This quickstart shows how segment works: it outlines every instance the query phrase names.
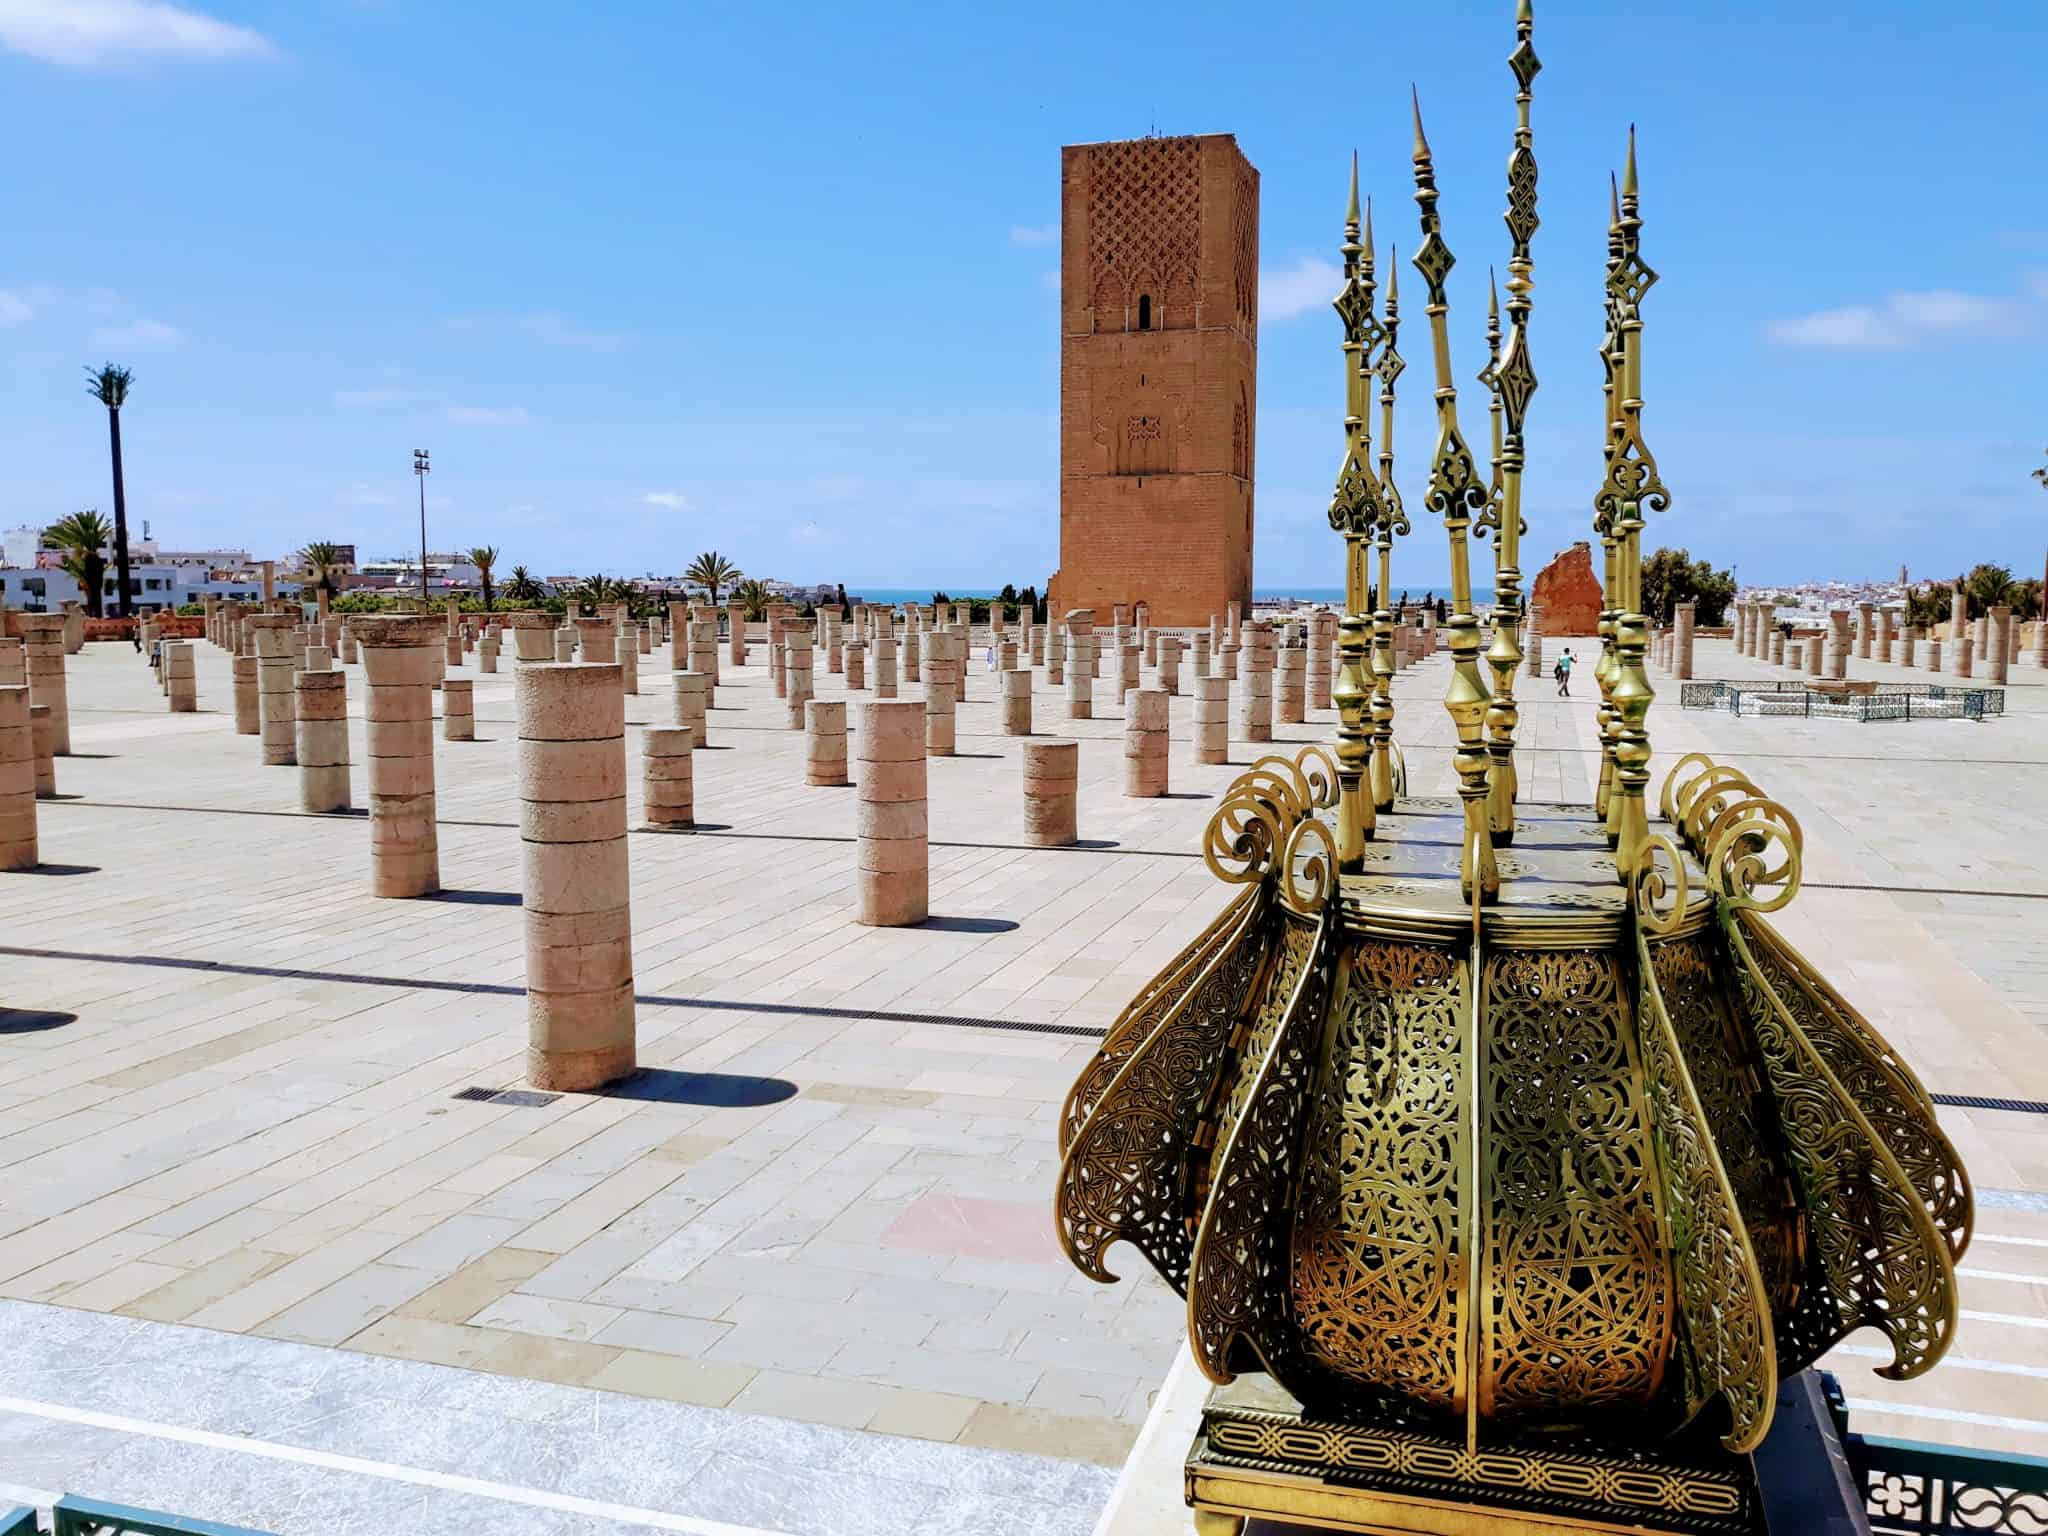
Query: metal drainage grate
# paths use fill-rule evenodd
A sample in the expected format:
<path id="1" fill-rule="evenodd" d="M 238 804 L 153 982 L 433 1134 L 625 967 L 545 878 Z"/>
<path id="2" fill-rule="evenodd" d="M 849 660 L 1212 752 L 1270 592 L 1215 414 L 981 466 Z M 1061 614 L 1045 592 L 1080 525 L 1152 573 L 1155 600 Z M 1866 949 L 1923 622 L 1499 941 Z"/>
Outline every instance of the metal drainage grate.
<path id="1" fill-rule="evenodd" d="M 481 1087 L 469 1087 L 456 1092 L 451 1096 L 456 1100 L 468 1102 L 487 1102 L 516 1107 L 538 1107 L 554 1102 L 560 1094 L 518 1089 L 497 1090 Z"/>
<path id="2" fill-rule="evenodd" d="M 1950 1107 L 1991 1110 L 2035 1114 L 2048 1114 L 2048 1102 L 2041 1101 L 1936 1093 L 1931 1095 L 1935 1104 Z"/>

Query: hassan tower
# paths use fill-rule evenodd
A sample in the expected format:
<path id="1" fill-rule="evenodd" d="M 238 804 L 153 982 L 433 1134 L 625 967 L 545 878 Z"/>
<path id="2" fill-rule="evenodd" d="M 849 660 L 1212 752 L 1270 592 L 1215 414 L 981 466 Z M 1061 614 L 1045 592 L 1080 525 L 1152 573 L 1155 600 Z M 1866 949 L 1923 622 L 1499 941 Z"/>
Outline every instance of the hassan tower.
<path id="1" fill-rule="evenodd" d="M 1066 145 L 1062 168 L 1060 566 L 1048 588 L 1052 612 L 1146 602 L 1155 624 L 1202 625 L 1235 600 L 1248 612 L 1251 598 L 1257 310 L 1259 177 L 1229 134 Z"/>

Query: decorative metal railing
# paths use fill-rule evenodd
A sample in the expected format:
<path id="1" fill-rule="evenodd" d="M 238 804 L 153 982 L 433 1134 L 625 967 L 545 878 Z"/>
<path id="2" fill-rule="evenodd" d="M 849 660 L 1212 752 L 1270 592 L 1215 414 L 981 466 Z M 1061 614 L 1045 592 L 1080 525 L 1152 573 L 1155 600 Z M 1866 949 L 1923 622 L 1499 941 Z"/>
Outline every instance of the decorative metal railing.
<path id="1" fill-rule="evenodd" d="M 53 1522 L 47 1536 L 268 1536 L 253 1529 L 179 1516 L 65 1494 L 53 1506 Z M 18 1508 L 0 1512 L 0 1536 L 44 1536 L 35 1509 Z"/>
<path id="2" fill-rule="evenodd" d="M 1861 721 L 1933 718 L 1978 720 L 2004 714 L 2004 689 L 1992 687 L 1959 687 L 1941 684 L 1884 684 L 1870 691 L 1850 692 L 1807 686 L 1797 682 L 1744 681 L 1688 681 L 1680 684 L 1680 705 L 1686 709 L 1722 709 L 1737 715 L 1841 718 Z"/>
<path id="3" fill-rule="evenodd" d="M 1999 1454 L 1850 1434 L 1843 1443 L 1864 1498 L 1873 1536 L 2032 1536 L 2048 1530 L 2048 1460 L 2013 1454 Z"/>

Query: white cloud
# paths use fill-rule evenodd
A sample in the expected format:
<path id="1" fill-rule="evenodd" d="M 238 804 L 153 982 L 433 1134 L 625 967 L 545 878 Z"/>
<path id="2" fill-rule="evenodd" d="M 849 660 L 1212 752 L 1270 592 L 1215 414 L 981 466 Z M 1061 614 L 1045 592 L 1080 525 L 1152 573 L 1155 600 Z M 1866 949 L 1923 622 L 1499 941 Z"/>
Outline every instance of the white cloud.
<path id="1" fill-rule="evenodd" d="M 337 505 L 367 507 L 393 505 L 396 499 L 393 494 L 377 489 L 365 482 L 356 482 L 347 488 L 336 493 L 334 500 Z"/>
<path id="2" fill-rule="evenodd" d="M 17 292 L 9 290 L 0 290 L 0 325 L 16 325 L 24 323 L 34 317 L 35 309 L 28 299 Z"/>
<path id="3" fill-rule="evenodd" d="M 643 504 L 675 511 L 688 511 L 691 505 L 688 497 L 682 493 L 674 491 L 650 491 L 643 494 L 640 498 Z"/>
<path id="4" fill-rule="evenodd" d="M 51 63 L 79 68 L 92 68 L 152 58 L 217 59 L 273 57 L 278 50 L 261 33 L 161 0 L 0 0 L 0 47 Z"/>
<path id="5" fill-rule="evenodd" d="M 185 339 L 184 333 L 174 326 L 146 318 L 139 318 L 123 325 L 103 327 L 94 330 L 92 337 L 95 344 L 105 346 L 155 345 L 168 345 L 180 343 Z"/>
<path id="6" fill-rule="evenodd" d="M 616 350 L 632 339 L 627 333 L 599 331 L 579 325 L 557 311 L 541 311 L 526 314 L 458 317 L 447 322 L 456 329 L 505 332 L 523 335 L 549 345 L 594 350 Z"/>
<path id="7" fill-rule="evenodd" d="M 529 413 L 522 407 L 453 406 L 446 413 L 448 421 L 459 424 L 494 426 L 522 426 L 532 422 Z"/>
<path id="8" fill-rule="evenodd" d="M 797 545 L 812 546 L 822 545 L 832 541 L 831 537 L 823 526 L 814 521 L 809 521 L 791 527 L 789 538 L 790 542 Z"/>
<path id="9" fill-rule="evenodd" d="M 1054 243 L 1060 236 L 1059 226 L 1054 223 L 1041 226 L 1012 226 L 1009 232 L 1010 243 L 1022 246 L 1041 246 Z"/>
<path id="10" fill-rule="evenodd" d="M 1343 284 L 1342 270 L 1328 260 L 1312 257 L 1300 257 L 1292 266 L 1262 271 L 1260 277 L 1259 306 L 1261 320 L 1286 320 L 1298 317 L 1330 302 Z"/>
<path id="11" fill-rule="evenodd" d="M 414 391 L 396 386 L 373 386 L 362 388 L 334 390 L 331 401 L 336 407 L 353 408 L 385 406 L 405 403 L 415 398 Z"/>
<path id="12" fill-rule="evenodd" d="M 2029 329 L 2039 317 L 2024 300 L 1977 295 L 1946 289 L 1899 291 L 1886 295 L 1881 303 L 1847 305 L 1774 321 L 1766 325 L 1766 338 L 1778 345 L 1836 350 L 1901 350 L 1957 337 L 2008 336 Z M 2048 283 L 2035 276 L 2034 298 L 2048 300 Z"/>

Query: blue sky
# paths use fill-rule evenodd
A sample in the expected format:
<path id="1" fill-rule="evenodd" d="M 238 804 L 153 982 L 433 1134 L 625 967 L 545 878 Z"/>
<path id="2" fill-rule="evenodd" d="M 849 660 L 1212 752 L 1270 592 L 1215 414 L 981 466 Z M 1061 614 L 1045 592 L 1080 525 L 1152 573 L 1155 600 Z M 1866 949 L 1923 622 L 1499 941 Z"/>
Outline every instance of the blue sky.
<path id="1" fill-rule="evenodd" d="M 1512 116 L 1510 1 L 1246 10 L 1242 5 L 794 7 L 385 0 L 0 0 L 0 343 L 0 525 L 110 505 L 103 416 L 84 394 L 81 364 L 115 358 L 138 375 L 124 425 L 131 516 L 180 546 L 227 542 L 274 554 L 321 536 L 393 553 L 415 542 L 411 449 L 431 448 L 430 527 L 435 547 L 491 541 L 538 573 L 670 571 L 714 545 L 755 575 L 876 585 L 1042 583 L 1057 559 L 1057 198 L 1060 144 L 1160 132 L 1232 131 L 1264 178 L 1256 584 L 1335 585 L 1339 563 L 1324 520 L 1342 413 L 1333 293 L 1347 158 L 1356 145 L 1382 237 L 1414 251 L 1406 87 L 1420 86 L 1454 252 L 1452 331 L 1465 423 L 1481 439 L 1484 278 L 1507 248 L 1499 217 Z M 1677 501 L 1650 534 L 1763 581 L 1949 571 L 1987 557 L 2036 573 L 2048 535 L 2048 497 L 2027 475 L 2047 451 L 2048 212 L 2038 146 L 2048 11 L 2033 0 L 1934 7 L 1893 3 L 1538 3 L 1537 148 L 1541 168 L 1527 566 L 1583 536 L 1599 460 L 1598 334 L 1607 173 L 1638 123 L 1647 257 L 1665 278 L 1647 302 L 1646 428 Z M 1433 432 L 1424 367 L 1410 366 L 1398 447 L 1411 506 Z M 1400 555 L 1403 586 L 1443 580 L 1443 536 L 1421 521 Z M 1402 350 L 1428 359 L 1415 280 Z"/>

